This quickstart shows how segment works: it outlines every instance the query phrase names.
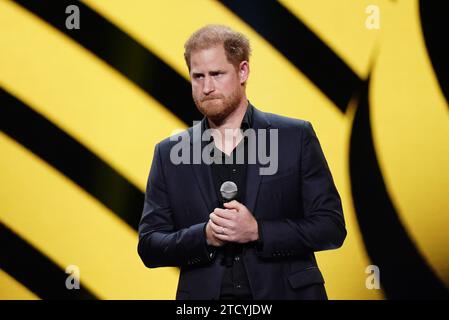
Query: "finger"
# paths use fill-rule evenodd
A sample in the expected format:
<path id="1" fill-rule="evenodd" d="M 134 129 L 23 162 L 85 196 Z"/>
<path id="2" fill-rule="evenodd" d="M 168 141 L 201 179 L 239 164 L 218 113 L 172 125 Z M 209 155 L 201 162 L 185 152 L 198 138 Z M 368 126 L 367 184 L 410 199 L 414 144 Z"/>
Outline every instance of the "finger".
<path id="1" fill-rule="evenodd" d="M 213 235 L 216 237 L 221 234 L 222 234 L 224 230 L 223 231 L 223 227 L 216 224 L 212 221 L 211 220 L 211 224 L 210 224 L 212 229 Z"/>
<path id="2" fill-rule="evenodd" d="M 228 209 L 237 209 L 235 210 L 240 211 L 244 205 L 239 202 L 235 200 L 233 200 L 230 202 L 224 203 L 224 207 Z"/>
<path id="3" fill-rule="evenodd" d="M 229 235 L 225 234 L 217 234 L 215 237 L 221 241 L 227 242 L 231 240 L 231 237 Z"/>
<path id="4" fill-rule="evenodd" d="M 221 226 L 219 226 L 213 222 L 212 218 L 210 221 L 209 219 L 209 223 L 213 233 L 215 234 L 219 234 L 220 230 L 221 230 Z"/>
<path id="5" fill-rule="evenodd" d="M 215 208 L 213 212 L 216 215 L 221 217 L 225 219 L 230 217 L 229 212 L 229 210 L 227 209 L 219 208 Z"/>
<path id="6" fill-rule="evenodd" d="M 238 212 L 236 210 L 232 210 L 216 208 L 213 213 L 218 216 L 224 219 L 231 220 L 236 216 L 234 215 Z"/>
<path id="7" fill-rule="evenodd" d="M 225 219 L 213 213 L 210 216 L 210 218 L 213 222 L 215 224 L 222 227 L 230 228 L 231 226 L 230 221 L 232 220 Z"/>

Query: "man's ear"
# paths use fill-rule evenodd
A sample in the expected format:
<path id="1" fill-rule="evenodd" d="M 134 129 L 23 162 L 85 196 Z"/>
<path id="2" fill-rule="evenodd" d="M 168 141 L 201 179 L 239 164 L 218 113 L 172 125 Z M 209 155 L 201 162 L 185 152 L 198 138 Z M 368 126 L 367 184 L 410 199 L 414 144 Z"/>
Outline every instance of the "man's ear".
<path id="1" fill-rule="evenodd" d="M 246 83 L 247 80 L 249 75 L 249 62 L 247 61 L 242 61 L 239 65 L 238 74 L 239 72 L 240 83 L 242 84 Z"/>

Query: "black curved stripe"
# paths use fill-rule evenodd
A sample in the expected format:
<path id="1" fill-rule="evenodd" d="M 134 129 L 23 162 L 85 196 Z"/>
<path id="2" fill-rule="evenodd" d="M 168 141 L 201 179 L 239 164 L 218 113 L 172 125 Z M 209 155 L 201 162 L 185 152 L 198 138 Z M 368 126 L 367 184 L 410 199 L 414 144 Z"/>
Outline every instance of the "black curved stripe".
<path id="1" fill-rule="evenodd" d="M 0 252 L 0 269 L 2 269 L 42 299 L 97 299 L 94 294 L 89 291 L 81 281 L 80 284 L 80 289 L 74 289 L 70 290 L 66 288 L 65 281 L 69 275 L 67 274 L 45 255 L 33 247 L 7 227 L 0 221 L 0 242 L 2 245 Z"/>
<path id="2" fill-rule="evenodd" d="M 448 61 L 449 53 L 449 47 L 447 44 L 447 32 L 449 29 L 449 21 L 447 18 L 447 14 L 449 11 L 449 2 L 445 1 L 426 1 L 420 0 L 419 5 L 422 29 L 425 42 L 430 59 L 437 78 L 441 89 L 449 107 L 449 65 Z"/>
<path id="3" fill-rule="evenodd" d="M 68 30 L 65 25 L 65 19 L 69 16 L 65 12 L 66 6 L 74 4 L 74 1 L 60 0 L 56 1 L 48 0 L 33 1 L 23 0 L 14 0 L 19 4 L 50 24 L 58 30 L 74 40 L 107 63 L 153 97 L 189 126 L 195 120 L 200 120 L 202 116 L 194 105 L 189 82 L 154 54 L 109 21 L 81 2 L 75 2 L 80 10 L 80 29 Z"/>
<path id="4" fill-rule="evenodd" d="M 51 165 L 78 185 L 112 211 L 133 228 L 137 229 L 143 207 L 144 195 L 139 189 L 128 181 L 105 162 L 73 138 L 42 116 L 8 93 L 0 87 L 0 129 L 12 138 Z"/>
<path id="5" fill-rule="evenodd" d="M 398 214 L 387 192 L 375 151 L 370 122 L 368 95 L 369 78 L 361 90 L 361 95 L 354 119 L 350 143 L 350 172 L 352 192 L 358 221 L 366 248 L 372 262 L 380 268 L 380 279 L 387 298 L 394 299 L 449 299 L 449 291 L 433 272 L 430 267 L 420 254 L 398 218 Z"/>
<path id="6" fill-rule="evenodd" d="M 219 0 L 223 5 L 242 19 L 254 29 L 303 73 L 344 113 L 347 108 L 348 102 L 362 81 L 342 59 L 336 54 L 301 21 L 277 1 L 260 1 L 256 3 L 249 1 Z"/>

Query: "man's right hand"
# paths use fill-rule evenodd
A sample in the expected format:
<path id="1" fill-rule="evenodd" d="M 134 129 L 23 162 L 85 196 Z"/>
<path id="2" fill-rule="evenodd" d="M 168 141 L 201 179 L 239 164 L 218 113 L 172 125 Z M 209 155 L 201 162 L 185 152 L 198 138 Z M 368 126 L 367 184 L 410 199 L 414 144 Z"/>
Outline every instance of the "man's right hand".
<path id="1" fill-rule="evenodd" d="M 209 218 L 208 224 L 207 222 L 205 233 L 206 231 L 206 238 L 207 244 L 211 246 L 220 247 L 224 245 L 225 243 L 224 241 L 220 240 L 216 237 L 215 236 L 211 226 L 212 221 Z"/>

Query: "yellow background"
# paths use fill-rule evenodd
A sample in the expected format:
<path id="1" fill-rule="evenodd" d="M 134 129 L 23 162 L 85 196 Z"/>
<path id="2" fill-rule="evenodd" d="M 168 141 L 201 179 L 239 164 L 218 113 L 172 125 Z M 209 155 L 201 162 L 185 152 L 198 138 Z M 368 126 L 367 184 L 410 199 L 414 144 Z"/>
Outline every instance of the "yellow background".
<path id="1" fill-rule="evenodd" d="M 440 88 L 427 53 L 421 29 L 417 1 L 382 1 L 282 0 L 281 4 L 301 20 L 345 62 L 363 80 L 371 73 L 369 102 L 375 149 L 390 198 L 397 209 L 402 223 L 420 253 L 440 280 L 449 286 L 449 195 L 449 109 Z M 188 127 L 156 100 L 95 55 L 16 3 L 0 0 L 0 87 L 23 102 L 64 131 L 106 162 L 144 193 L 155 144 L 175 130 Z M 84 0 L 84 4 L 100 14 L 151 51 L 187 80 L 188 72 L 183 59 L 183 44 L 192 32 L 208 23 L 225 24 L 248 35 L 252 45 L 251 73 L 248 85 L 248 97 L 254 105 L 262 110 L 311 121 L 318 135 L 342 199 L 348 234 L 342 249 L 316 254 L 326 281 L 329 299 L 384 299 L 383 290 L 367 290 L 365 269 L 371 262 L 363 244 L 352 199 L 349 172 L 349 142 L 354 112 L 351 105 L 345 115 L 303 74 L 253 29 L 218 2 L 202 0 L 184 1 L 178 0 L 162 1 Z M 81 283 L 100 299 L 174 299 L 179 271 L 173 268 L 146 269 L 137 254 L 137 233 L 107 208 L 60 172 L 4 133 L 0 131 L 0 221 L 32 246 L 42 252 L 63 270 L 70 264 L 79 265 Z M 33 299 L 39 297 L 0 269 L 0 299 Z M 364 26 L 368 15 L 365 10 L 372 3 L 380 8 L 380 29 L 369 30 Z M 81 28 L 96 28 L 84 24 L 81 10 Z M 61 11 L 61 19 L 68 15 Z"/>

